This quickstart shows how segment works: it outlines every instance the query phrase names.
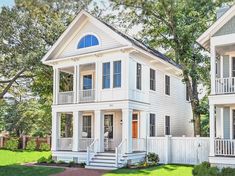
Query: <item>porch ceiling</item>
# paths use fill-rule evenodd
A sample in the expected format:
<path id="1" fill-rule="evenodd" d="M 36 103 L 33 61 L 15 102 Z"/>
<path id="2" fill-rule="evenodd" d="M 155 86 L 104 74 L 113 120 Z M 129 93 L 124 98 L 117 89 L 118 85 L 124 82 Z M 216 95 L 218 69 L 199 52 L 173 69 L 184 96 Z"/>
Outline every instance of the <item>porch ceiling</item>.
<path id="1" fill-rule="evenodd" d="M 216 51 L 221 55 L 223 55 L 227 53 L 234 52 L 235 52 L 235 43 L 233 44 L 220 46 L 216 47 Z"/>

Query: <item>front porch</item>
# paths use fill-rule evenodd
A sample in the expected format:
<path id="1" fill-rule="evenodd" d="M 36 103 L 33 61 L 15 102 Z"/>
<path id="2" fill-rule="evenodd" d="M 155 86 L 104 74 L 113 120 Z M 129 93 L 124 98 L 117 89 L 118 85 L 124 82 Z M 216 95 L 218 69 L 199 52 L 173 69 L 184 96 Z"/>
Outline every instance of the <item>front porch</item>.
<path id="1" fill-rule="evenodd" d="M 115 160 L 119 161 L 119 159 L 131 154 L 135 154 L 136 156 L 141 153 L 142 159 L 145 155 L 147 143 L 146 138 L 147 140 L 146 126 L 147 116 L 145 112 L 136 110 L 128 109 L 116 109 L 114 110 L 98 110 L 92 111 L 58 112 L 53 113 L 52 144 L 52 152 L 54 156 L 59 157 L 58 159 L 66 160 L 66 156 L 73 156 L 70 160 L 74 158 L 76 153 L 83 158 L 83 159 L 75 159 L 79 162 L 84 161 L 84 155 L 86 156 L 86 163 L 89 164 L 92 160 L 94 156 L 100 153 L 111 153 L 115 155 Z M 63 158 L 63 152 L 65 157 L 64 159 Z"/>
<path id="2" fill-rule="evenodd" d="M 235 105 L 233 104 L 220 104 L 212 105 L 211 103 L 210 108 L 210 155 L 209 159 L 210 163 L 211 163 L 219 167 L 234 165 L 233 167 L 235 167 L 235 162 L 232 160 L 235 160 L 235 109 Z"/>

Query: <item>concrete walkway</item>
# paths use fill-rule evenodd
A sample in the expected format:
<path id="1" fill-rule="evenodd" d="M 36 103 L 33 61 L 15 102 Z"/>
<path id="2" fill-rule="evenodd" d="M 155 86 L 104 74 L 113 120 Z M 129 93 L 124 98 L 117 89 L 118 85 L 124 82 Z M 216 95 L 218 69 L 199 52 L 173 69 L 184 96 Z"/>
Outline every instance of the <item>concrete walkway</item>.
<path id="1" fill-rule="evenodd" d="M 52 176 L 101 176 L 105 173 L 109 171 L 99 170 L 92 169 L 78 168 L 66 168 L 65 171 L 60 173 L 51 175 Z"/>

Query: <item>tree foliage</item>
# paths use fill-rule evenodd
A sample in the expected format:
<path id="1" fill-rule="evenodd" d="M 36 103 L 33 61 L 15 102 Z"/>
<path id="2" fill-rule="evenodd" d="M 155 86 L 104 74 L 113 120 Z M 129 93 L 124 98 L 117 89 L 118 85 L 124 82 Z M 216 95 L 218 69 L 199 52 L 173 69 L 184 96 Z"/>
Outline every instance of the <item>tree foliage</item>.
<path id="1" fill-rule="evenodd" d="M 113 0 L 112 6 L 116 10 L 120 11 L 119 15 L 119 19 L 121 19 L 123 24 L 130 28 L 132 26 L 141 25 L 141 29 L 139 36 L 143 42 L 154 48 L 161 48 L 165 50 L 167 55 L 172 58 L 178 63 L 181 64 L 183 72 L 182 77 L 188 89 L 193 115 L 193 119 L 195 135 L 200 135 L 200 120 L 201 112 L 198 89 L 198 85 L 202 83 L 206 85 L 209 83 L 209 59 L 207 55 L 204 55 L 201 47 L 197 45 L 196 40 L 215 20 L 216 9 L 223 3 L 227 2 L 227 0 L 218 0 L 214 1 L 210 0 L 190 1 L 186 0 L 160 0 L 156 1 L 150 0 Z"/>

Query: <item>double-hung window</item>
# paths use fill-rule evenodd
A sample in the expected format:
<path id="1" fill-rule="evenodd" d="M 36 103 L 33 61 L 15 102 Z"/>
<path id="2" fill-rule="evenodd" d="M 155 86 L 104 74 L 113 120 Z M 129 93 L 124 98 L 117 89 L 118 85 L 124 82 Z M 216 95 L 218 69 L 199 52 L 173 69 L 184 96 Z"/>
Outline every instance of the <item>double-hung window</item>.
<path id="1" fill-rule="evenodd" d="M 170 116 L 165 116 L 165 135 L 170 135 Z"/>
<path id="2" fill-rule="evenodd" d="M 150 114 L 150 137 L 156 136 L 155 135 L 155 129 L 156 123 L 155 118 L 155 114 Z"/>
<path id="3" fill-rule="evenodd" d="M 141 73 L 142 71 L 141 64 L 137 63 L 137 70 L 136 74 L 137 72 L 136 77 L 136 88 L 140 90 L 141 90 Z"/>
<path id="4" fill-rule="evenodd" d="M 113 64 L 113 88 L 121 87 L 121 61 L 114 61 Z"/>
<path id="5" fill-rule="evenodd" d="M 233 57 L 232 60 L 232 77 L 235 77 L 235 57 Z"/>
<path id="6" fill-rule="evenodd" d="M 156 76 L 155 73 L 156 75 L 155 70 L 151 69 L 150 69 L 150 90 L 151 90 L 155 91 L 156 89 Z"/>
<path id="7" fill-rule="evenodd" d="M 106 62 L 108 63 L 103 63 L 103 76 L 102 80 L 103 84 L 102 82 L 102 88 L 105 89 L 110 88 L 110 62 Z"/>
<path id="8" fill-rule="evenodd" d="M 165 93 L 166 95 L 170 95 L 170 77 L 167 75 L 165 75 Z"/>
<path id="9" fill-rule="evenodd" d="M 83 116 L 83 126 L 82 130 L 83 128 L 83 133 L 87 134 L 82 137 L 86 138 L 91 138 L 91 116 L 86 115 L 88 116 Z"/>

